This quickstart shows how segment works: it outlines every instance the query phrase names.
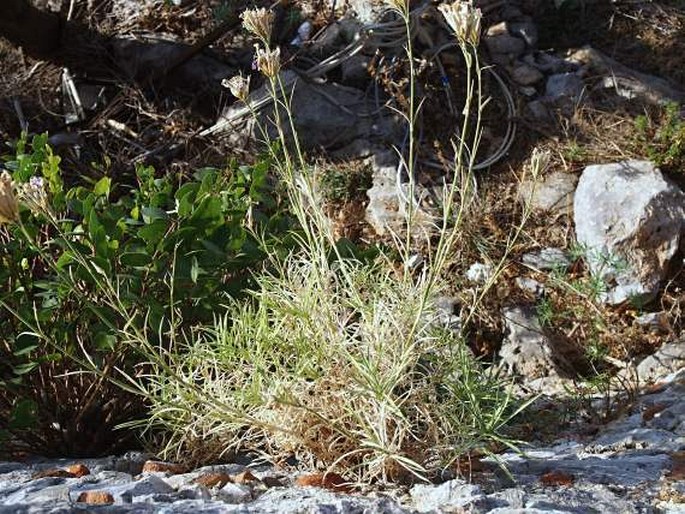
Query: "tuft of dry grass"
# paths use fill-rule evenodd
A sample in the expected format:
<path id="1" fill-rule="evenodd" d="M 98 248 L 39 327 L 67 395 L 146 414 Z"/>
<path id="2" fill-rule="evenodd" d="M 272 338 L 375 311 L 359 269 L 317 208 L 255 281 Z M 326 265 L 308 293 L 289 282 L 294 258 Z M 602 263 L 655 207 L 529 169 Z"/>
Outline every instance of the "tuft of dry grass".
<path id="1" fill-rule="evenodd" d="M 148 392 L 154 399 L 151 423 L 168 428 L 167 451 L 182 457 L 209 440 L 216 452 L 203 457 L 219 458 L 223 453 L 246 449 L 271 455 L 296 455 L 308 466 L 323 466 L 361 482 L 431 476 L 473 449 L 488 449 L 506 439 L 502 430 L 517 412 L 514 400 L 495 377 L 489 377 L 458 335 L 440 325 L 435 293 L 426 276 L 398 281 L 395 272 L 379 263 L 369 267 L 353 260 L 330 263 L 316 262 L 312 255 L 291 256 L 272 274 L 260 277 L 254 305 L 233 304 L 212 328 L 206 329 L 182 351 L 170 354 L 169 370 L 156 368 L 149 376 Z"/>

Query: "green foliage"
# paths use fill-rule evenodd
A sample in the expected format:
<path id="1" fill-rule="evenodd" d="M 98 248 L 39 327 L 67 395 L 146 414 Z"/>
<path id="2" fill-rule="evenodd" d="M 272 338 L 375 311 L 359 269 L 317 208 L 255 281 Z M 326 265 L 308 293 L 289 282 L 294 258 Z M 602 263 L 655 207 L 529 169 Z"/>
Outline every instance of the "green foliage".
<path id="1" fill-rule="evenodd" d="M 646 156 L 660 166 L 664 165 L 675 167 L 685 164 L 685 120 L 681 112 L 681 106 L 676 102 L 667 103 L 656 120 L 646 115 L 638 116 L 634 122 L 638 144 L 643 148 Z"/>
<path id="2" fill-rule="evenodd" d="M 232 16 L 234 15 L 236 9 L 233 1 L 222 0 L 213 10 L 213 15 L 216 21 L 221 22 L 228 20 Z"/>
<path id="3" fill-rule="evenodd" d="M 579 329 L 583 336 L 580 342 L 585 358 L 590 366 L 590 379 L 602 372 L 609 350 L 603 341 L 603 337 L 608 331 L 607 323 L 600 307 L 606 294 L 609 289 L 609 285 L 601 272 L 611 270 L 615 275 L 626 271 L 627 263 L 625 259 L 619 256 L 590 250 L 586 245 L 576 243 L 569 248 L 569 257 L 574 261 L 579 259 L 592 260 L 598 267 L 593 274 L 590 270 L 581 274 L 570 274 L 565 267 L 553 270 L 548 274 L 547 294 L 536 303 L 536 312 L 541 324 L 548 329 L 557 330 L 561 327 L 571 327 L 570 334 Z"/>
<path id="4" fill-rule="evenodd" d="M 552 327 L 554 324 L 556 314 L 555 311 L 555 307 L 552 301 L 548 297 L 544 297 L 539 300 L 536 306 L 536 314 L 538 319 L 540 323 L 543 327 Z"/>
<path id="5" fill-rule="evenodd" d="M 587 158 L 588 154 L 587 150 L 580 144 L 575 140 L 573 141 L 569 141 L 567 145 L 564 149 L 563 154 L 566 159 L 573 162 L 577 162 L 585 160 Z"/>
<path id="6" fill-rule="evenodd" d="M 20 184 L 37 175 L 44 178 L 50 204 L 35 212 L 22 207 L 20 224 L 0 228 L 0 283 L 7 284 L 0 293 L 0 351 L 2 358 L 0 370 L 0 421 L 11 428 L 25 427 L 30 419 L 26 402 L 37 401 L 40 392 L 32 389 L 30 376 L 46 369 L 65 356 L 86 358 L 97 367 L 105 367 L 110 355 L 122 356 L 124 369 L 138 364 L 135 349 L 128 348 L 122 338 L 122 327 L 135 325 L 153 340 L 161 340 L 163 332 L 172 328 L 170 320 L 184 320 L 178 330 L 188 330 L 192 325 L 211 320 L 219 305 L 229 297 L 237 295 L 250 283 L 250 271 L 265 259 L 260 244 L 281 245 L 283 240 L 273 235 L 288 229 L 288 220 L 278 213 L 278 204 L 266 178 L 270 165 L 267 159 L 253 166 L 230 165 L 226 170 L 206 168 L 197 171 L 191 181 L 180 184 L 171 176 L 157 177 L 153 168 L 138 166 L 134 188 L 116 184 L 106 175 L 92 184 L 65 188 L 60 177 L 58 156 L 53 155 L 45 135 L 34 137 L 29 145 L 24 138 L 16 144 L 15 154 L 4 164 Z"/>
<path id="7" fill-rule="evenodd" d="M 347 202 L 362 195 L 372 187 L 372 176 L 369 169 L 358 170 L 333 168 L 326 170 L 322 174 L 320 185 L 322 195 L 324 199 L 329 202 Z"/>

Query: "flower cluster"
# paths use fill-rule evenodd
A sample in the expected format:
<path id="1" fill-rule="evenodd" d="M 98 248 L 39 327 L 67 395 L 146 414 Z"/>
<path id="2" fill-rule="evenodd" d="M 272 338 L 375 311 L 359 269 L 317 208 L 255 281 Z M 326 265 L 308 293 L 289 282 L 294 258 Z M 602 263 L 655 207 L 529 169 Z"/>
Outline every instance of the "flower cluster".
<path id="1" fill-rule="evenodd" d="M 17 184 L 13 181 L 11 176 L 7 171 L 3 171 L 0 175 L 0 224 L 11 223 L 16 223 L 19 219 L 19 203 L 23 204 L 36 214 L 41 213 L 46 213 L 49 209 L 47 192 L 46 192 L 44 180 L 40 177 L 33 176 L 27 183 L 21 184 Z"/>
<path id="2" fill-rule="evenodd" d="M 274 18 L 273 12 L 264 8 L 257 9 L 248 9 L 242 14 L 243 26 L 246 30 L 259 38 L 263 46 L 259 45 L 255 45 L 256 50 L 255 61 L 256 68 L 269 79 L 275 79 L 280 71 L 280 49 L 278 48 L 271 50 L 269 46 Z M 224 85 L 229 88 L 234 96 L 244 101 L 247 97 L 246 92 L 249 87 L 249 82 L 240 76 L 237 76 L 225 81 Z"/>
<path id="3" fill-rule="evenodd" d="M 243 22 L 243 26 L 246 30 L 259 38 L 265 45 L 269 45 L 274 17 L 273 12 L 264 8 L 257 9 L 247 9 L 241 16 Z"/>
<path id="4" fill-rule="evenodd" d="M 450 4 L 442 4 L 438 7 L 448 24 L 455 34 L 460 43 L 464 43 L 469 44 L 475 47 L 479 44 L 480 38 L 482 14 L 479 8 L 475 8 L 471 0 L 457 0 Z"/>
<path id="5" fill-rule="evenodd" d="M 18 189 L 17 193 L 20 202 L 30 209 L 33 213 L 45 213 L 48 209 L 48 199 L 43 178 L 35 176 L 30 178 L 29 182 L 21 185 Z"/>

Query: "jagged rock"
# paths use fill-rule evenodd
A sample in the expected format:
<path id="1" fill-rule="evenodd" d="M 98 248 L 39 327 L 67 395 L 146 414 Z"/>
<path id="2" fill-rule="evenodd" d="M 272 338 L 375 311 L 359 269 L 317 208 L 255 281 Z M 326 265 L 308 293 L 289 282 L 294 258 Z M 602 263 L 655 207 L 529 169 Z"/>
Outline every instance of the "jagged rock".
<path id="1" fill-rule="evenodd" d="M 114 471 L 136 475 L 141 472 L 145 462 L 153 456 L 143 452 L 132 451 L 124 454 L 123 456 L 110 458 L 114 461 L 110 464 L 107 460 L 98 459 L 95 463 L 89 463 L 87 460 L 86 463 L 93 472 L 109 469 L 113 469 Z"/>
<path id="2" fill-rule="evenodd" d="M 368 155 L 374 142 L 395 141 L 399 135 L 401 124 L 397 124 L 394 117 L 389 115 L 369 116 L 371 108 L 363 91 L 330 83 L 317 83 L 304 81 L 294 71 L 286 70 L 281 73 L 281 82 L 289 100 L 295 129 L 302 147 L 307 150 L 317 150 L 340 151 L 360 141 L 354 148 L 356 152 Z M 254 140 L 263 141 L 265 134 L 260 130 L 264 129 L 269 140 L 277 140 L 279 136 L 277 127 L 274 121 L 276 112 L 267 87 L 265 85 L 250 94 L 250 102 L 253 109 L 258 111 L 256 124 L 249 109 L 240 103 L 230 106 L 213 126 L 204 131 L 203 135 L 225 132 L 229 139 L 241 147 Z M 287 140 L 293 139 L 287 112 L 282 108 L 278 110 L 283 121 L 281 125 Z M 348 152 L 347 158 L 355 157 Z"/>
<path id="3" fill-rule="evenodd" d="M 530 65 L 535 67 L 543 72 L 552 74 L 570 71 L 577 71 L 577 67 L 571 63 L 553 55 L 544 52 L 527 53 L 522 59 L 523 61 Z"/>
<path id="4" fill-rule="evenodd" d="M 252 492 L 250 487 L 244 485 L 232 483 L 228 483 L 219 490 L 218 496 L 227 503 L 236 504 L 244 503 L 250 501 L 252 498 Z"/>
<path id="5" fill-rule="evenodd" d="M 180 488 L 194 484 L 201 484 L 212 488 L 212 478 L 217 485 L 225 480 L 225 482 L 232 480 L 231 477 L 245 470 L 245 466 L 237 464 L 222 464 L 202 467 L 191 472 L 165 477 L 166 482 L 176 488 Z"/>
<path id="6" fill-rule="evenodd" d="M 525 17 L 528 18 L 521 21 L 510 22 L 508 25 L 509 32 L 514 36 L 518 37 L 524 40 L 529 47 L 533 48 L 537 45 L 538 39 L 538 34 L 537 25 L 529 17 Z"/>
<path id="7" fill-rule="evenodd" d="M 398 172 L 399 160 L 397 155 L 394 151 L 388 150 L 386 151 L 377 151 L 370 160 L 373 171 L 372 175 L 373 185 L 367 192 L 369 200 L 366 211 L 366 219 L 376 232 L 382 236 L 392 233 L 401 233 L 406 224 L 409 195 L 409 186 L 405 183 L 398 185 Z M 423 209 L 414 211 L 413 228 L 413 235 L 419 237 L 425 237 L 432 232 L 435 226 L 430 214 Z M 420 196 L 415 191 L 415 199 Z"/>
<path id="8" fill-rule="evenodd" d="M 531 86 L 543 80 L 544 75 L 534 67 L 524 63 L 521 63 L 514 67 L 511 72 L 511 76 L 514 81 L 524 86 Z"/>
<path id="9" fill-rule="evenodd" d="M 640 450 L 649 450 L 652 452 L 672 452 L 682 450 L 685 446 L 685 439 L 677 435 L 670 431 L 656 428 L 628 428 L 624 425 L 613 429 L 609 428 L 604 434 L 593 442 L 592 445 L 588 446 L 587 451 L 599 454 L 610 452 L 623 451 L 629 448 L 634 448 Z"/>
<path id="10" fill-rule="evenodd" d="M 100 491 L 105 491 L 111 494 L 116 504 L 124 504 L 139 500 L 143 497 L 154 497 L 154 495 L 164 495 L 174 492 L 174 488 L 163 479 L 155 474 L 145 474 L 138 480 L 134 482 L 126 482 L 119 484 L 102 483 L 88 484 L 71 488 L 69 494 L 72 501 L 76 501 L 83 492 L 95 490 Z"/>
<path id="11" fill-rule="evenodd" d="M 435 302 L 438 313 L 438 319 L 441 326 L 457 333 L 460 333 L 462 326 L 462 322 L 458 310 L 458 302 L 456 298 L 446 296 L 438 297 Z"/>
<path id="12" fill-rule="evenodd" d="M 574 194 L 578 180 L 578 177 L 572 174 L 563 172 L 554 172 L 544 177 L 543 181 L 538 181 L 529 179 L 522 182 L 518 189 L 518 198 L 523 204 L 536 211 L 545 211 L 554 214 L 562 214 L 571 215 L 573 208 L 573 204 Z"/>
<path id="13" fill-rule="evenodd" d="M 558 348 L 541 326 L 536 316 L 528 309 L 521 307 L 513 307 L 503 310 L 503 316 L 508 331 L 499 353 L 502 364 L 511 374 L 518 375 L 528 380 L 544 377 L 558 377 L 566 374 L 571 367 Z"/>
<path id="14" fill-rule="evenodd" d="M 679 341 L 677 342 L 664 344 L 656 353 L 643 359 L 637 366 L 635 372 L 639 381 L 643 383 L 647 383 L 659 380 L 672 373 L 674 373 L 685 367 L 685 341 Z M 629 371 L 623 374 L 630 377 L 631 373 Z"/>
<path id="15" fill-rule="evenodd" d="M 158 473 L 179 474 L 183 473 L 185 470 L 183 466 L 176 463 L 153 460 L 147 460 L 144 464 L 142 469 L 142 473 Z"/>
<path id="16" fill-rule="evenodd" d="M 388 7 L 380 0 L 349 0 L 348 4 L 350 8 L 356 15 L 357 19 L 366 24 L 377 22 Z"/>
<path id="17" fill-rule="evenodd" d="M 541 271 L 563 270 L 567 268 L 571 265 L 571 260 L 564 250 L 557 248 L 545 248 L 535 252 L 527 253 L 522 256 L 522 263 L 532 268 Z"/>
<path id="18" fill-rule="evenodd" d="M 4 462 L 0 464 L 0 474 L 5 474 L 26 468 L 24 464 L 16 462 Z"/>
<path id="19" fill-rule="evenodd" d="M 606 455 L 595 455 L 589 452 L 594 442 L 587 445 L 572 443 L 562 443 L 550 448 L 527 451 L 525 457 L 509 453 L 501 457 L 503 461 L 521 482 L 536 481 L 545 473 L 551 470 L 565 473 L 574 477 L 576 481 L 602 485 L 622 484 L 624 486 L 635 486 L 660 476 L 669 464 L 669 458 L 665 453 L 637 454 L 610 452 Z"/>
<path id="20" fill-rule="evenodd" d="M 188 486 L 184 486 L 176 490 L 178 491 L 176 496 L 180 499 L 212 500 L 212 494 L 206 486 L 199 484 L 196 484 Z"/>
<path id="21" fill-rule="evenodd" d="M 625 161 L 619 163 L 589 166 L 583 171 L 574 198 L 574 216 L 577 240 L 586 250 L 586 258 L 592 274 L 602 279 L 607 287 L 607 292 L 602 297 L 607 303 L 618 304 L 630 299 L 645 301 L 652 299 L 658 291 L 661 282 L 667 275 L 671 261 L 678 251 L 685 222 L 685 197 L 679 188 L 663 177 L 660 171 L 650 161 Z"/>
<path id="22" fill-rule="evenodd" d="M 583 65 L 596 75 L 604 75 L 612 80 L 605 85 L 618 86 L 629 90 L 632 97 L 637 96 L 646 101 L 655 104 L 663 104 L 669 101 L 682 102 L 685 98 L 685 92 L 673 88 L 670 83 L 662 78 L 636 71 L 616 61 L 599 51 L 589 46 L 585 46 L 571 54 L 568 59 L 571 62 Z"/>
<path id="23" fill-rule="evenodd" d="M 554 102 L 565 99 L 569 99 L 575 101 L 582 96 L 585 86 L 583 79 L 577 73 L 571 72 L 567 72 L 550 75 L 547 80 L 545 90 L 545 96 L 547 100 Z"/>
<path id="24" fill-rule="evenodd" d="M 402 203 L 397 190 L 397 168 L 399 164 L 396 154 L 390 151 L 376 153 L 370 160 L 373 171 L 373 186 L 366 192 L 369 200 L 366 212 L 366 219 L 379 235 L 387 234 L 389 230 L 398 230 L 404 222 Z"/>
<path id="25" fill-rule="evenodd" d="M 49 503 L 69 500 L 70 488 L 70 484 L 75 482 L 78 479 L 70 479 L 58 477 L 47 477 L 31 481 L 22 487 L 17 487 L 2 498 L 2 504 L 7 505 L 39 503 Z"/>
<path id="26" fill-rule="evenodd" d="M 499 34 L 495 35 L 484 35 L 483 40 L 490 54 L 503 54 L 512 55 L 517 57 L 524 53 L 525 49 L 525 43 L 523 40 L 508 34 Z"/>
<path id="27" fill-rule="evenodd" d="M 117 62 L 122 72 L 130 78 L 137 81 L 145 81 L 167 69 L 176 59 L 188 52 L 190 46 L 181 42 L 156 36 L 142 37 L 121 36 L 111 40 L 109 44 L 113 59 Z M 215 58 L 201 53 L 188 60 L 167 74 L 165 78 L 165 85 L 178 89 L 196 92 L 202 90 L 205 96 L 221 94 L 221 80 L 236 73 L 235 68 L 226 64 Z"/>
<path id="28" fill-rule="evenodd" d="M 486 263 L 481 263 L 477 262 L 470 266 L 466 273 L 466 278 L 470 281 L 475 283 L 484 284 L 492 277 L 493 273 L 493 269 L 491 265 Z"/>
<path id="29" fill-rule="evenodd" d="M 410 493 L 414 507 L 418 512 L 456 512 L 471 511 L 485 506 L 486 500 L 485 495 L 479 486 L 467 483 L 461 480 L 451 480 L 438 486 L 426 485 L 417 485 L 411 488 Z"/>
<path id="30" fill-rule="evenodd" d="M 539 297 L 543 295 L 545 291 L 545 288 L 543 284 L 531 278 L 525 277 L 516 277 L 515 281 L 518 287 L 523 290 L 532 293 L 534 296 Z"/>

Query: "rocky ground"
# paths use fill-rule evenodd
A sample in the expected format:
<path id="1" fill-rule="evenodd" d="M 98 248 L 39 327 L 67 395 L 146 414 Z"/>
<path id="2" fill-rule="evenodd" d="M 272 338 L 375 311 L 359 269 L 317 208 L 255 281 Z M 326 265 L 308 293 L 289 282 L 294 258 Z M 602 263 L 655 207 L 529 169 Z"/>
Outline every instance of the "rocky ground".
<path id="1" fill-rule="evenodd" d="M 577 435 L 588 430 L 579 430 L 548 445 L 532 444 L 521 453 L 508 452 L 498 456 L 499 465 L 490 457 L 471 464 L 470 477 L 450 480 L 439 485 L 415 485 L 410 488 L 368 493 L 346 486 L 339 477 L 297 473 L 268 466 L 228 464 L 203 467 L 189 472 L 178 465 L 151 460 L 143 454 L 131 453 L 123 456 L 79 461 L 66 459 L 0 463 L 0 513 L 60 513 L 98 510 L 103 512 L 154 513 L 202 512 L 207 513 L 361 513 L 460 512 L 513 514 L 518 513 L 668 513 L 685 512 L 685 404 L 681 401 L 685 390 L 685 370 L 670 374 L 640 394 L 621 417 L 602 427 L 592 436 Z"/>

